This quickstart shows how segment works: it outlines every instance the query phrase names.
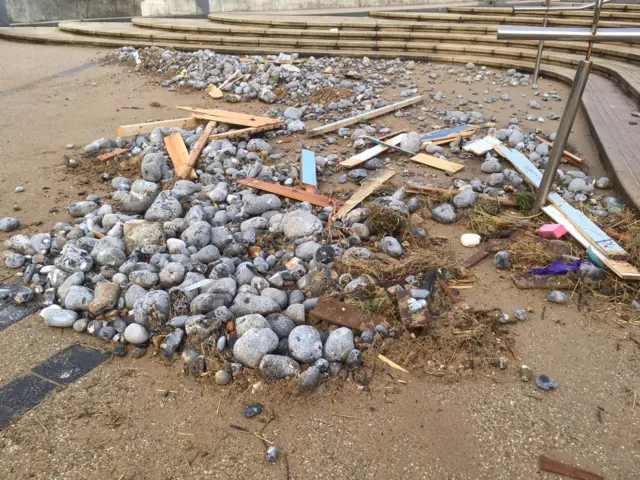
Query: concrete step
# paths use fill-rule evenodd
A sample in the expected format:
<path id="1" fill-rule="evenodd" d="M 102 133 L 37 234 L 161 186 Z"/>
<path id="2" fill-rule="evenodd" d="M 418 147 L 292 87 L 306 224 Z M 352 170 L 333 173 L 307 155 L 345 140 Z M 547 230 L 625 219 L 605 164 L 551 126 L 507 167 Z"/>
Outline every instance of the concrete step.
<path id="1" fill-rule="evenodd" d="M 542 16 L 520 16 L 498 15 L 465 14 L 443 13 L 419 13 L 397 12 L 372 12 L 370 15 L 375 18 L 390 19 L 398 19 L 416 21 L 443 22 L 478 23 L 486 23 L 510 25 L 524 25 L 541 26 L 544 20 Z M 547 25 L 557 27 L 581 27 L 592 26 L 592 20 L 587 18 L 583 19 L 575 18 L 549 18 Z M 598 24 L 604 28 L 631 28 L 638 27 L 640 23 L 626 20 L 628 21 L 602 21 Z"/>
<path id="2" fill-rule="evenodd" d="M 530 47 L 537 48 L 538 41 L 530 41 L 498 40 L 495 34 L 478 35 L 466 33 L 396 30 L 379 30 L 371 29 L 367 31 L 335 28 L 330 30 L 324 29 L 264 28 L 257 26 L 227 25 L 197 20 L 165 19 L 133 18 L 132 24 L 139 27 L 155 30 L 165 30 L 173 32 L 187 32 L 192 35 L 214 33 L 219 35 L 270 38 L 315 38 L 327 40 L 347 40 L 356 39 L 374 41 L 397 41 L 412 42 L 431 41 L 449 43 L 478 44 L 511 47 Z M 636 61 L 640 61 L 640 51 L 635 44 L 596 44 L 593 48 L 593 54 Z M 585 54 L 588 49 L 587 43 L 552 42 L 545 42 L 545 48 L 549 50 Z M 205 36 L 199 39 L 206 42 Z"/>
<path id="3" fill-rule="evenodd" d="M 535 59 L 537 52 L 537 43 L 503 42 L 487 36 L 479 36 L 463 38 L 456 37 L 450 38 L 443 35 L 430 41 L 419 39 L 383 39 L 369 38 L 360 40 L 335 38 L 315 38 L 291 36 L 270 36 L 271 30 L 244 35 L 219 35 L 139 28 L 131 24 L 104 22 L 63 22 L 58 26 L 61 31 L 82 35 L 137 40 L 194 43 L 214 49 L 220 45 L 239 46 L 266 46 L 278 48 L 282 51 L 296 51 L 307 48 L 314 48 L 344 50 L 357 50 L 361 52 L 390 50 L 434 53 L 475 54 L 516 58 Z M 571 66 L 575 64 L 575 59 L 568 58 L 566 53 L 577 54 L 586 52 L 586 46 L 568 43 L 549 42 L 549 47 L 543 54 L 543 61 L 560 65 Z M 596 45 L 593 54 L 640 62 L 640 49 L 636 50 L 631 47 Z M 294 33 L 293 29 L 284 33 Z M 555 49 L 565 53 L 555 53 Z"/>

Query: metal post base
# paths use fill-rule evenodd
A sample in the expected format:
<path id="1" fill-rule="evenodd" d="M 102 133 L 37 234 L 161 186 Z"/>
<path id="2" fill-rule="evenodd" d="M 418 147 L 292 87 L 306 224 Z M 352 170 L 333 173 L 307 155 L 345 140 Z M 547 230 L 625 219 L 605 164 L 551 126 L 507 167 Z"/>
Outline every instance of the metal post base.
<path id="1" fill-rule="evenodd" d="M 579 64 L 569 96 L 567 104 L 563 113 L 555 140 L 549 156 L 549 160 L 545 169 L 532 211 L 537 213 L 545 205 L 566 147 L 567 142 L 573 124 L 578 111 L 583 93 L 587 83 L 592 64 L 590 61 L 582 60 Z"/>

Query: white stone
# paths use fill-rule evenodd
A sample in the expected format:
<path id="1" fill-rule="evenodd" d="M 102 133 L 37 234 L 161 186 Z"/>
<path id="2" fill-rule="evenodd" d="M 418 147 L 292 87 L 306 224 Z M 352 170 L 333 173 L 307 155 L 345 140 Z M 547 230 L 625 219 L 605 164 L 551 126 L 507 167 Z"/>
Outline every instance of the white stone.
<path id="1" fill-rule="evenodd" d="M 481 241 L 481 239 L 480 235 L 472 233 L 466 233 L 468 234 L 463 234 L 460 238 L 461 244 L 466 247 L 475 247 L 479 245 Z"/>

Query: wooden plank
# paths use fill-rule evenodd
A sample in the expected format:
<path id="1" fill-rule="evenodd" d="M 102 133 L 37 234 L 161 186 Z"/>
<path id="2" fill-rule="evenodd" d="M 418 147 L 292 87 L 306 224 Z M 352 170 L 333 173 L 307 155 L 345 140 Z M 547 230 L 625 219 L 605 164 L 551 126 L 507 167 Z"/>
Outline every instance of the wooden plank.
<path id="1" fill-rule="evenodd" d="M 358 165 L 388 150 L 386 146 L 377 145 L 347 159 L 339 163 L 338 164 L 339 168 L 350 168 Z M 386 143 L 389 145 L 399 145 L 406 136 L 406 134 L 400 134 L 390 139 Z"/>
<path id="2" fill-rule="evenodd" d="M 585 166 L 585 161 L 581 158 L 565 150 L 564 149 L 563 155 L 568 162 L 574 165 L 579 166 Z M 536 140 L 546 144 L 551 147 L 553 146 L 553 142 L 551 142 L 539 136 L 536 136 Z"/>
<path id="3" fill-rule="evenodd" d="M 611 258 L 616 259 L 627 257 L 628 253 L 616 242 L 580 211 L 576 209 L 572 206 L 556 193 L 551 193 L 548 197 L 549 202 L 562 212 L 565 216 L 580 232 L 592 245 L 604 254 Z"/>
<path id="4" fill-rule="evenodd" d="M 195 167 L 203 149 L 209 140 L 209 137 L 217 122 L 210 121 L 206 126 L 203 132 L 195 145 L 191 151 L 187 162 L 178 169 L 176 171 L 176 179 L 183 179 L 190 175 Z"/>
<path id="5" fill-rule="evenodd" d="M 176 108 L 190 112 L 199 115 L 206 115 L 206 119 L 235 125 L 240 125 L 250 127 L 256 127 L 274 124 L 283 124 L 281 120 L 270 118 L 216 109 L 205 109 L 190 107 L 178 106 Z"/>
<path id="6" fill-rule="evenodd" d="M 569 220 L 565 216 L 562 212 L 552 205 L 549 205 L 541 209 L 556 222 L 563 225 L 572 236 L 585 248 L 593 247 L 592 250 L 595 256 L 612 271 L 621 278 L 631 280 L 640 280 L 640 272 L 636 267 L 625 261 L 611 259 L 595 248 Z"/>
<path id="7" fill-rule="evenodd" d="M 121 126 L 117 128 L 117 137 L 126 137 L 149 134 L 156 128 L 160 127 L 173 128 L 179 128 L 187 130 L 196 128 L 198 124 L 198 120 L 192 117 L 183 118 L 136 124 Z"/>
<path id="8" fill-rule="evenodd" d="M 129 148 L 124 148 L 122 149 L 117 149 L 107 153 L 101 155 L 97 157 L 97 160 L 104 161 L 110 160 L 115 158 L 120 155 L 128 153 L 133 149 Z"/>
<path id="9" fill-rule="evenodd" d="M 555 206 L 562 213 L 564 218 L 573 225 L 588 242 L 592 246 L 605 255 L 614 259 L 628 256 L 627 252 L 581 212 L 573 207 L 560 196 L 556 193 L 551 193 L 548 197 L 549 202 Z M 512 163 L 518 172 L 522 174 L 529 183 L 538 189 L 543 175 L 522 153 L 515 150 L 510 149 L 501 145 L 496 145 L 494 148 L 498 153 Z"/>
<path id="10" fill-rule="evenodd" d="M 524 176 L 527 182 L 536 188 L 539 188 L 543 174 L 537 169 L 533 163 L 521 153 L 516 150 L 511 149 L 502 145 L 495 145 L 494 150 L 499 154 L 510 162 L 520 174 Z"/>
<path id="11" fill-rule="evenodd" d="M 248 137 L 253 134 L 273 130 L 279 128 L 280 124 L 272 124 L 259 127 L 250 127 L 242 129 L 230 131 L 228 132 L 210 135 L 208 140 L 230 139 L 228 138 Z"/>
<path id="12" fill-rule="evenodd" d="M 464 168 L 464 165 L 459 164 L 445 160 L 426 154 L 418 154 L 411 158 L 412 161 L 432 167 L 441 170 L 453 173 L 456 173 Z"/>
<path id="13" fill-rule="evenodd" d="M 165 146 L 174 166 L 175 173 L 182 170 L 189 160 L 189 154 L 185 144 L 180 133 L 174 133 L 174 134 L 164 137 Z M 191 172 L 192 177 L 195 176 L 195 172 Z"/>
<path id="14" fill-rule="evenodd" d="M 571 466 L 554 459 L 541 455 L 539 458 L 539 462 L 540 470 L 565 476 L 578 480 L 604 480 L 604 477 L 600 475 L 577 467 Z"/>
<path id="15" fill-rule="evenodd" d="M 377 109 L 367 112 L 345 119 L 325 125 L 321 126 L 309 131 L 309 136 L 315 136 L 336 130 L 343 127 L 357 123 L 389 113 L 406 107 L 424 101 L 425 97 L 422 95 L 405 100 Z"/>
<path id="16" fill-rule="evenodd" d="M 443 188 L 423 186 L 415 184 L 406 183 L 404 184 L 407 193 L 420 193 L 424 194 L 433 193 L 439 193 L 455 195 L 461 193 L 461 190 Z M 517 207 L 517 204 L 514 200 L 482 194 L 477 194 L 478 198 L 495 201 L 504 206 Z"/>
<path id="17" fill-rule="evenodd" d="M 372 193 L 380 186 L 395 175 L 395 171 L 385 169 L 383 170 L 379 170 L 374 174 L 366 178 L 362 183 L 359 189 L 354 192 L 348 201 L 344 203 L 344 204 L 336 214 L 336 219 L 341 219 Z"/>
<path id="18" fill-rule="evenodd" d="M 323 207 L 334 206 L 341 206 L 344 202 L 311 192 L 294 188 L 266 182 L 251 178 L 237 180 L 237 183 L 248 187 L 258 189 L 303 202 L 306 201 L 314 205 Z"/>
<path id="19" fill-rule="evenodd" d="M 365 140 L 386 148 L 392 150 L 409 155 L 415 155 L 415 152 L 411 152 L 403 149 L 395 145 L 388 143 L 376 138 L 367 136 L 360 137 Z"/>
<path id="20" fill-rule="evenodd" d="M 302 149 L 301 156 L 301 184 L 308 185 L 313 187 L 317 187 L 316 167 L 315 154 L 314 152 L 308 150 Z"/>
<path id="21" fill-rule="evenodd" d="M 370 328 L 385 321 L 384 317 L 377 315 L 372 315 L 356 307 L 332 298 L 321 298 L 314 309 L 309 312 L 311 319 L 318 321 L 324 321 L 337 326 L 346 327 L 354 330 L 361 331 Z"/>
<path id="22" fill-rule="evenodd" d="M 512 280 L 515 286 L 519 289 L 569 289 L 574 287 L 575 282 L 565 275 L 559 275 L 557 276 L 551 275 L 542 276 L 529 274 L 513 275 Z"/>

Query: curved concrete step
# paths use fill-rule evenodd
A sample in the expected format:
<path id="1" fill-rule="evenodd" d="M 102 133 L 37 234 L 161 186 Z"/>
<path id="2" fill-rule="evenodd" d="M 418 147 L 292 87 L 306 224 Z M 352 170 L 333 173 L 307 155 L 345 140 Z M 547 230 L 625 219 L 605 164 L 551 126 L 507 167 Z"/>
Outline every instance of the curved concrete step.
<path id="1" fill-rule="evenodd" d="M 497 15 L 537 17 L 542 17 L 547 16 L 551 18 L 556 17 L 562 18 L 593 19 L 593 10 L 550 10 L 546 12 L 543 10 L 520 10 L 516 7 L 448 7 L 446 12 L 457 14 Z M 636 21 L 640 20 L 640 12 L 610 11 L 601 11 L 600 20 L 623 21 Z"/>
<path id="2" fill-rule="evenodd" d="M 464 34 L 460 33 L 398 30 L 379 30 L 371 29 L 367 31 L 334 28 L 330 30 L 324 29 L 265 28 L 255 26 L 229 25 L 220 25 L 200 20 L 168 19 L 153 19 L 140 17 L 132 19 L 132 24 L 139 27 L 155 30 L 164 30 L 174 32 L 187 32 L 192 35 L 214 33 L 240 37 L 258 36 L 262 38 L 307 38 L 330 39 L 358 39 L 374 41 L 433 41 L 447 43 L 477 44 L 510 47 L 522 47 L 537 48 L 538 41 L 514 40 L 499 40 L 495 34 L 486 35 Z M 593 53 L 600 56 L 604 56 L 635 61 L 640 61 L 640 49 L 636 48 L 634 44 L 595 44 L 593 48 Z M 589 46 L 585 43 L 555 42 L 549 41 L 544 43 L 547 50 L 586 54 Z M 192 37 L 193 39 L 206 41 L 205 37 Z"/>
<path id="3" fill-rule="evenodd" d="M 487 23 L 500 24 L 541 26 L 543 22 L 543 17 L 527 16 L 487 15 L 471 14 L 471 15 L 447 13 L 418 13 L 396 12 L 371 12 L 369 15 L 375 18 L 392 19 L 399 19 L 417 21 L 428 21 L 432 22 L 436 21 L 470 23 Z M 549 18 L 548 23 L 549 26 L 565 27 L 573 27 L 577 26 L 586 27 L 590 27 L 593 23 L 591 19 L 554 18 Z M 639 26 L 639 22 L 627 21 L 602 21 L 598 24 L 604 28 L 633 28 Z"/>

